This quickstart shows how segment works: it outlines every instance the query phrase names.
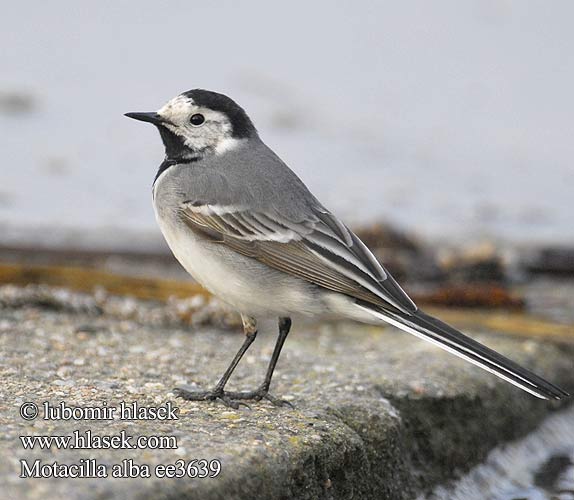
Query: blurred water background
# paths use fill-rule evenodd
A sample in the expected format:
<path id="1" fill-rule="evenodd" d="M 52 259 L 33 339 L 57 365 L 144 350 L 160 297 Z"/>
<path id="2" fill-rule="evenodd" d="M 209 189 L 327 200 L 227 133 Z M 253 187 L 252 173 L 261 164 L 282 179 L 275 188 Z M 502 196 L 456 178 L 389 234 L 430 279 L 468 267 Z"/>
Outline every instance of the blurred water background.
<path id="1" fill-rule="evenodd" d="M 265 141 L 297 172 L 325 204 L 352 224 L 383 219 L 431 240 L 461 241 L 490 239 L 506 243 L 573 243 L 574 129 L 573 2 L 474 1 L 468 2 L 327 2 L 138 1 L 88 3 L 56 0 L 49 2 L 3 2 L 0 31 L 0 143 L 2 178 L 0 185 L 0 242 L 111 246 L 154 245 L 161 241 L 151 207 L 151 182 L 164 153 L 156 130 L 123 118 L 123 112 L 155 110 L 177 93 L 197 86 L 224 92 L 242 104 L 253 118 Z"/>

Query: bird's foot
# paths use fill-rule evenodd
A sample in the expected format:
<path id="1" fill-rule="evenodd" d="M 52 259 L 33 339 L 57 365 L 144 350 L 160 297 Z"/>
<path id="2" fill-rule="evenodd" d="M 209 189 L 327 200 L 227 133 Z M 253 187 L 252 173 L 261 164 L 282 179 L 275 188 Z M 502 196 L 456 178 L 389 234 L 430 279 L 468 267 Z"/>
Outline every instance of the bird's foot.
<path id="1" fill-rule="evenodd" d="M 225 405 L 234 409 L 239 409 L 240 406 L 244 406 L 250 408 L 247 404 L 239 401 L 235 401 L 222 389 L 216 388 L 209 391 L 196 391 L 181 387 L 178 387 L 173 389 L 176 396 L 186 400 L 195 401 L 220 401 Z"/>
<path id="2" fill-rule="evenodd" d="M 275 397 L 269 394 L 268 390 L 260 387 L 257 390 L 244 392 L 227 392 L 222 389 L 216 388 L 210 391 L 197 391 L 179 387 L 173 390 L 176 396 L 186 400 L 195 401 L 220 401 L 227 406 L 238 410 L 240 406 L 251 407 L 242 400 L 260 401 L 264 399 L 279 407 L 285 406 L 294 407 L 290 402 Z"/>
<path id="3" fill-rule="evenodd" d="M 268 389 L 261 387 L 253 391 L 241 392 L 227 392 L 226 395 L 233 400 L 250 400 L 257 401 L 266 400 L 270 402 L 275 406 L 279 407 L 288 406 L 293 409 L 294 407 L 290 402 L 276 397 L 269 394 Z"/>

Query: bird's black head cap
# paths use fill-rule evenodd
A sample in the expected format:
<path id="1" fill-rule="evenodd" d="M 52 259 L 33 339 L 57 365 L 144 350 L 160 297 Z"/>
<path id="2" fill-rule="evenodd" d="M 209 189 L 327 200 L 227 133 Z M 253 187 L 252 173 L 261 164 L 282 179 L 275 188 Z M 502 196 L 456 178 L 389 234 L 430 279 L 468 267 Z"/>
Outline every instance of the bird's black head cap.
<path id="1" fill-rule="evenodd" d="M 202 89 L 194 89 L 181 94 L 193 100 L 196 105 L 201 106 L 224 113 L 229 119 L 232 125 L 232 137 L 239 139 L 245 139 L 258 134 L 253 123 L 243 108 L 230 98 L 223 94 Z"/>

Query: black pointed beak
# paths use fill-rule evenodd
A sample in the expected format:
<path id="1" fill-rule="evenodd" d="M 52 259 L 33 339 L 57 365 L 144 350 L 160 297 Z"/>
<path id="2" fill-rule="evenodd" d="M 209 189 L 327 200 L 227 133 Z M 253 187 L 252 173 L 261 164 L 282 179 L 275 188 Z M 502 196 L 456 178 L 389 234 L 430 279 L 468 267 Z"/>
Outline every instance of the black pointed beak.
<path id="1" fill-rule="evenodd" d="M 164 123 L 164 119 L 156 112 L 130 112 L 125 114 L 125 116 L 136 120 L 147 122 L 157 125 Z"/>

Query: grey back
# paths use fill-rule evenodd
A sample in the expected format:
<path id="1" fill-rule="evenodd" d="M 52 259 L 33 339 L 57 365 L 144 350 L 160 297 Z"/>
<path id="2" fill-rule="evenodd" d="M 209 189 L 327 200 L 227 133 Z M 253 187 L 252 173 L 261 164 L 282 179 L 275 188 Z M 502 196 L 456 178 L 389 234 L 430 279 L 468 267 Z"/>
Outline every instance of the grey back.
<path id="1" fill-rule="evenodd" d="M 200 161 L 178 165 L 170 168 L 158 196 L 176 195 L 180 202 L 192 202 L 198 204 L 231 205 L 239 207 L 248 207 L 255 211 L 274 211 L 295 222 L 301 222 L 313 216 L 313 209 L 321 208 L 320 202 L 316 199 L 293 171 L 269 148 L 258 138 L 252 138 L 237 148 L 221 155 L 213 155 Z"/>

